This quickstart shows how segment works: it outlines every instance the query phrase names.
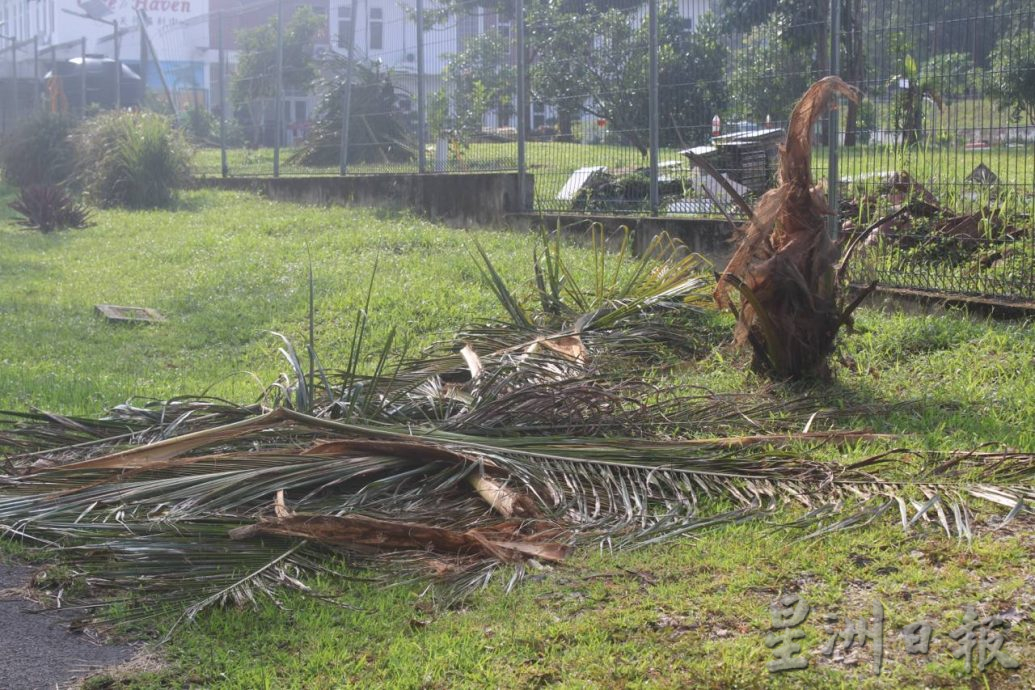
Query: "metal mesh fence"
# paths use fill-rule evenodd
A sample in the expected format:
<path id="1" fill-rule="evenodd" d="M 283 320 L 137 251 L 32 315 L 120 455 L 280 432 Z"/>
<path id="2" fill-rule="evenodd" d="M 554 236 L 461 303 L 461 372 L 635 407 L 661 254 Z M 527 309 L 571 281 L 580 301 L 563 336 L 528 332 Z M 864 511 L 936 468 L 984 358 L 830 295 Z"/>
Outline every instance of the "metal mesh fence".
<path id="1" fill-rule="evenodd" d="M 841 73 L 861 87 L 868 96 L 861 106 L 844 112 L 839 151 L 842 195 L 841 216 L 845 230 L 855 231 L 899 208 L 905 209 L 900 217 L 882 224 L 872 233 L 854 268 L 852 277 L 860 281 L 878 280 L 883 285 L 1010 298 L 1035 299 L 1035 243 L 1032 220 L 1035 209 L 1035 9 L 1030 2 L 907 3 L 879 0 L 850 3 L 847 61 L 842 62 Z"/>
<path id="2" fill-rule="evenodd" d="M 845 103 L 814 132 L 814 176 L 840 198 L 837 228 L 849 237 L 896 210 L 906 209 L 871 232 L 857 258 L 853 278 L 895 285 L 1033 299 L 1035 173 L 1035 11 L 1030 0 L 842 0 L 818 3 L 764 0 L 266 0 L 231 4 L 212 1 L 211 12 L 191 19 L 196 56 L 179 60 L 187 25 L 140 20 L 118 27 L 88 47 L 109 59 L 87 57 L 85 40 L 41 47 L 37 39 L 0 42 L 0 126 L 4 131 L 37 108 L 65 106 L 79 114 L 113 100 L 115 30 L 120 36 L 121 62 L 138 76 L 143 94 L 138 102 L 125 84 L 122 103 L 171 110 L 198 143 L 198 172 L 213 176 L 414 173 L 520 170 L 535 178 L 530 212 L 722 217 L 739 214 L 726 192 L 691 160 L 708 160 L 749 202 L 774 185 L 778 150 L 793 103 L 813 80 L 835 72 L 866 94 L 860 105 Z M 101 76 L 80 82 L 69 62 L 86 58 Z M 61 90 L 42 75 L 59 74 Z"/>

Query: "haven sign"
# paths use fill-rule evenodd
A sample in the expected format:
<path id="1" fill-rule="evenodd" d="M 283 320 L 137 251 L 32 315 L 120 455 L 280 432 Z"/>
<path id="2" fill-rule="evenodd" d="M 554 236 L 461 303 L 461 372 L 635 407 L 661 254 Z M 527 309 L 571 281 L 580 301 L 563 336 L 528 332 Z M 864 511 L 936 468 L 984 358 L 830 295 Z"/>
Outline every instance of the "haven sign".
<path id="1" fill-rule="evenodd" d="M 208 0 L 74 0 L 77 6 L 75 10 L 83 14 L 108 21 L 118 21 L 120 25 L 133 26 L 138 24 L 138 12 L 142 12 L 149 24 L 161 26 L 173 25 L 208 14 Z"/>

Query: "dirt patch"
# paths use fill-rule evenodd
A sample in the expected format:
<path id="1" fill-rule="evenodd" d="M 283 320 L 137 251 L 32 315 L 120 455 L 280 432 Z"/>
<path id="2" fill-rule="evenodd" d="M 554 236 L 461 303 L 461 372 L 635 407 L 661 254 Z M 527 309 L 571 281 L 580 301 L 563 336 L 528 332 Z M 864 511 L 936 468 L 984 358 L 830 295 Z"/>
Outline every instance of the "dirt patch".
<path id="1" fill-rule="evenodd" d="M 0 667 L 0 688 L 12 690 L 31 690 L 60 687 L 97 670 L 122 663 L 133 657 L 137 650 L 132 646 L 105 644 L 86 633 L 71 632 L 68 625 L 73 616 L 61 611 L 42 611 L 38 605 L 18 595 L 19 590 L 24 590 L 32 575 L 30 568 L 0 564 Z"/>

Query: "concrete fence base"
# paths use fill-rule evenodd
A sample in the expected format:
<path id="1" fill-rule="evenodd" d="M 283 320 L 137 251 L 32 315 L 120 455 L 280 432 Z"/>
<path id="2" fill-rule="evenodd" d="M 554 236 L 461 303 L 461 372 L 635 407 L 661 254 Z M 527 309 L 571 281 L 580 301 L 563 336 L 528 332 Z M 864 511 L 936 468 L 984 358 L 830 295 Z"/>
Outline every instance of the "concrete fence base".
<path id="1" fill-rule="evenodd" d="M 517 173 L 452 173 L 448 174 L 387 174 L 335 177 L 306 177 L 200 178 L 197 182 L 200 187 L 255 192 L 273 200 L 324 205 L 358 205 L 409 209 L 425 217 L 457 227 L 503 225 L 507 215 L 521 210 Z M 526 175 L 526 190 L 533 189 L 532 175 Z"/>
<path id="2" fill-rule="evenodd" d="M 553 230 L 559 227 L 564 235 L 577 239 L 583 235 L 588 236 L 594 226 L 603 228 L 607 237 L 611 238 L 611 244 L 616 244 L 625 227 L 633 233 L 633 251 L 638 255 L 643 253 L 657 236 L 664 234 L 683 243 L 689 250 L 702 255 L 713 262 L 719 271 L 730 258 L 733 247 L 731 243 L 732 230 L 728 222 L 721 220 L 672 217 L 600 216 L 523 213 L 510 215 L 509 220 L 510 227 L 519 230 L 531 230 L 539 228 Z"/>

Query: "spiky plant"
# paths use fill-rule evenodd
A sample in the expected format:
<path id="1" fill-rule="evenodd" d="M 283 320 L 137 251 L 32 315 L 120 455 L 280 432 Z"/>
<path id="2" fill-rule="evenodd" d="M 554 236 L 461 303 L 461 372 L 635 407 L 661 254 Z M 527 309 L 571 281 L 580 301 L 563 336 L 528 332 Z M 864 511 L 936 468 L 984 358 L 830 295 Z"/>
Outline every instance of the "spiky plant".
<path id="1" fill-rule="evenodd" d="M 63 184 L 69 180 L 74 170 L 75 154 L 70 135 L 75 125 L 75 119 L 67 114 L 40 111 L 17 124 L 13 131 L 6 135 L 0 148 L 0 167 L 5 181 L 14 186 L 21 187 Z"/>
<path id="2" fill-rule="evenodd" d="M 42 233 L 71 228 L 83 228 L 90 224 L 90 212 L 87 207 L 72 197 L 59 185 L 30 185 L 19 190 L 19 195 L 14 201 L 9 203 L 9 207 L 22 216 L 17 222 L 23 226 L 37 229 Z"/>
<path id="3" fill-rule="evenodd" d="M 90 203 L 102 208 L 119 207 L 138 209 L 165 207 L 171 204 L 178 190 L 187 186 L 191 180 L 191 150 L 182 134 L 173 128 L 168 119 L 156 113 L 109 112 L 99 115 L 81 124 L 72 135 L 77 155 L 76 179 Z"/>

